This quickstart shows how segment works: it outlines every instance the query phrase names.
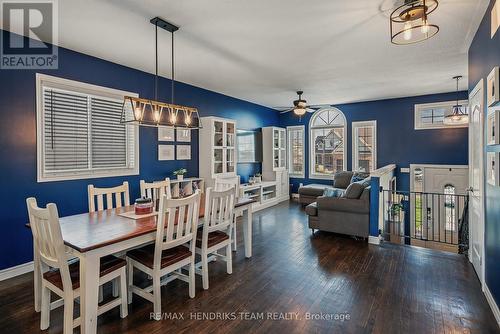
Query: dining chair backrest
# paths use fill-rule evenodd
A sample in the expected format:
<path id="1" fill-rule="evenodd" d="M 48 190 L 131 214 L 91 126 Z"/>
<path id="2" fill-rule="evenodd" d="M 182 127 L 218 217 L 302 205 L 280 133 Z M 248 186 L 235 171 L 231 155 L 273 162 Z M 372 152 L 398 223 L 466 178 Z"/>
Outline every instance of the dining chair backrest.
<path id="1" fill-rule="evenodd" d="M 72 285 L 69 270 L 65 248 L 62 235 L 57 207 L 54 203 L 49 203 L 46 208 L 42 208 L 38 207 L 36 199 L 33 197 L 26 199 L 30 226 L 38 254 L 41 262 L 52 268 L 58 268 L 60 271 L 64 289 L 71 289 Z"/>
<path id="2" fill-rule="evenodd" d="M 140 187 L 141 197 L 151 198 L 154 202 L 161 198 L 163 194 L 167 194 L 167 199 L 172 199 L 171 192 L 170 180 L 171 179 L 167 178 L 163 181 L 156 181 L 149 183 L 142 180 L 140 182 Z"/>
<path id="3" fill-rule="evenodd" d="M 100 211 L 104 210 L 104 196 L 106 199 L 106 209 L 119 208 L 123 206 L 130 206 L 129 187 L 128 182 L 124 181 L 122 185 L 110 188 L 98 188 L 93 186 L 92 184 L 88 185 L 88 192 L 89 212 L 95 212 L 96 210 L 95 203 L 97 199 L 97 211 Z M 112 201 L 114 196 L 114 202 Z M 123 202 L 122 199 L 122 194 L 123 196 Z"/>
<path id="4" fill-rule="evenodd" d="M 220 191 L 213 190 L 212 188 L 207 188 L 205 202 L 203 233 L 206 234 L 215 231 L 228 229 L 232 223 L 233 219 L 235 202 L 235 187 L 230 187 L 229 189 Z"/>
<path id="5" fill-rule="evenodd" d="M 194 255 L 196 234 L 199 216 L 200 194 L 200 190 L 196 190 L 194 194 L 188 197 L 177 199 L 168 199 L 165 193 L 160 199 L 159 212 L 157 220 L 157 226 L 156 239 L 153 268 L 160 268 L 160 263 L 162 255 L 162 251 L 168 249 L 191 242 L 190 243 L 191 251 Z"/>
<path id="6" fill-rule="evenodd" d="M 238 199 L 239 197 L 239 193 L 240 177 L 238 174 L 237 176 L 225 177 L 219 177 L 215 179 L 215 185 L 214 190 L 217 191 L 221 191 L 230 189 L 231 187 L 235 187 L 235 198 Z"/>

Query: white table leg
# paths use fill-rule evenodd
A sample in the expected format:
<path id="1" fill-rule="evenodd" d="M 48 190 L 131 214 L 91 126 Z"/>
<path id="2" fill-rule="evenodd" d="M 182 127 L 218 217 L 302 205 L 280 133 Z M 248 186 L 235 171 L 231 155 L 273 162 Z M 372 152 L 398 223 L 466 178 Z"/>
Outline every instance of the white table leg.
<path id="1" fill-rule="evenodd" d="M 92 334 L 96 333 L 97 327 L 98 290 L 99 284 L 99 274 L 100 258 L 90 251 L 84 254 L 80 259 L 80 277 L 81 301 L 80 305 L 81 323 L 81 334 Z"/>
<path id="2" fill-rule="evenodd" d="M 245 258 L 250 258 L 252 255 L 252 209 L 250 204 L 246 209 L 247 213 L 247 218 L 244 222 L 243 230 L 244 234 Z"/>
<path id="3" fill-rule="evenodd" d="M 40 259 L 38 250 L 36 246 L 35 241 L 33 244 L 34 254 L 33 258 L 34 270 L 34 298 L 35 310 L 36 312 L 40 312 L 41 308 L 41 304 L 42 282 L 42 273 Z"/>

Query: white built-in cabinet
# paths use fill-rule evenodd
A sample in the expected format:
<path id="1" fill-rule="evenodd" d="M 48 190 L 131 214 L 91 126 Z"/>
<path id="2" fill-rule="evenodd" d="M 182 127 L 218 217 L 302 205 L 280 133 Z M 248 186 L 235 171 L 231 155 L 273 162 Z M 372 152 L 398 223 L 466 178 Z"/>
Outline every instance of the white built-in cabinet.
<path id="1" fill-rule="evenodd" d="M 286 163 L 287 146 L 286 129 L 277 127 L 264 127 L 262 130 L 263 158 L 262 165 L 262 175 L 264 181 L 276 181 L 277 200 L 287 200 L 289 197 L 289 178 Z"/>
<path id="2" fill-rule="evenodd" d="M 236 176 L 236 122 L 233 120 L 215 117 L 202 117 L 203 128 L 199 129 L 199 171 L 200 177 L 204 178 L 207 187 L 213 187 L 215 183 L 215 178 L 220 178 Z"/>

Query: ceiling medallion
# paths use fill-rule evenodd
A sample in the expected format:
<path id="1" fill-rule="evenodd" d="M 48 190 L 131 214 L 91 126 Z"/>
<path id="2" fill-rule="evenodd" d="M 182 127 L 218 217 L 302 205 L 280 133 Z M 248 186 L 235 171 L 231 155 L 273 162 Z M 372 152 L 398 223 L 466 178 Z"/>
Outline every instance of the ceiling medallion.
<path id="1" fill-rule="evenodd" d="M 202 126 L 198 111 L 196 108 L 174 104 L 174 86 L 175 82 L 174 71 L 174 32 L 178 30 L 178 27 L 158 17 L 149 20 L 155 27 L 155 85 L 154 100 L 128 96 L 124 97 L 121 120 L 122 123 L 128 123 L 143 126 L 150 126 L 154 127 L 161 126 L 167 126 L 177 128 L 181 128 L 200 129 Z M 172 34 L 171 40 L 172 44 L 171 48 L 172 52 L 171 59 L 171 103 L 158 102 L 158 27 L 162 28 L 168 31 Z"/>
<path id="2" fill-rule="evenodd" d="M 391 40 L 392 43 L 398 45 L 405 45 L 417 43 L 428 39 L 439 33 L 439 26 L 429 23 L 429 15 L 437 9 L 438 5 L 438 0 L 404 0 L 404 4 L 398 7 L 391 13 L 390 18 Z"/>

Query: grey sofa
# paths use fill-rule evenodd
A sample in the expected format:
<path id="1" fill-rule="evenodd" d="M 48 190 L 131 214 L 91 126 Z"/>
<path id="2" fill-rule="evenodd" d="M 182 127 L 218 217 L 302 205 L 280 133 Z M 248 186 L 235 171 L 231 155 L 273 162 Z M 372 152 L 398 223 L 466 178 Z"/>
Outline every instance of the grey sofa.
<path id="1" fill-rule="evenodd" d="M 360 198 L 330 197 L 319 196 L 317 201 L 308 205 L 305 210 L 308 216 L 309 227 L 314 231 L 316 229 L 331 232 L 367 238 L 369 234 L 370 195 L 371 186 L 367 186 L 362 192 Z"/>

